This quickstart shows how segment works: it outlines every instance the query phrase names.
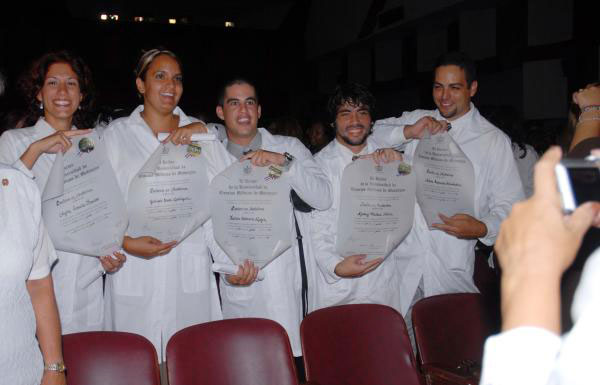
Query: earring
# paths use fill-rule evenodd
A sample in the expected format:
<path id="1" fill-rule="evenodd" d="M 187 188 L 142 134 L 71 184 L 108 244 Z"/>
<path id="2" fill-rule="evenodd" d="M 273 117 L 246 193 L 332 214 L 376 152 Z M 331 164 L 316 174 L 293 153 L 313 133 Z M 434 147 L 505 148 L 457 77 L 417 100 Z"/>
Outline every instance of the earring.
<path id="1" fill-rule="evenodd" d="M 44 109 L 43 104 L 41 101 L 40 104 L 39 109 L 42 110 Z"/>
<path id="2" fill-rule="evenodd" d="M 78 110 L 81 110 L 81 105 L 79 105 L 78 108 Z"/>

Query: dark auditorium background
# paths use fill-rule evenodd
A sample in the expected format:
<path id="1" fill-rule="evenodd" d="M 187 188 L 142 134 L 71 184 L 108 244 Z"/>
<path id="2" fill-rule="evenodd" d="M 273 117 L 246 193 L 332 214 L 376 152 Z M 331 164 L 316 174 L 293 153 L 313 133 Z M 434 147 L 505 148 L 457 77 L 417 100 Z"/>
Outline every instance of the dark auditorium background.
<path id="1" fill-rule="evenodd" d="M 0 68 L 8 76 L 9 90 L 0 101 L 0 111 L 7 111 L 21 106 L 15 87 L 15 80 L 31 61 L 49 49 L 69 48 L 80 54 L 92 68 L 100 106 L 109 109 L 124 109 L 127 113 L 139 103 L 134 90 L 133 68 L 141 49 L 162 45 L 176 52 L 183 61 L 185 91 L 180 105 L 188 114 L 200 114 L 213 122 L 216 95 L 219 85 L 233 75 L 246 75 L 258 83 L 263 111 L 262 126 L 281 116 L 293 116 L 304 122 L 323 113 L 327 95 L 338 82 L 357 81 L 370 86 L 378 100 L 377 118 L 390 116 L 419 107 L 431 107 L 431 72 L 435 58 L 441 53 L 450 50 L 464 50 L 478 63 L 480 88 L 474 102 L 479 106 L 512 106 L 537 130 L 555 130 L 565 124 L 570 92 L 599 77 L 600 36 L 599 29 L 600 2 L 577 0 L 355 0 L 221 0 L 217 1 L 171 0 L 162 2 L 114 0 L 97 1 L 69 0 L 40 3 L 21 1 L 10 7 L 5 3 L 0 25 Z"/>

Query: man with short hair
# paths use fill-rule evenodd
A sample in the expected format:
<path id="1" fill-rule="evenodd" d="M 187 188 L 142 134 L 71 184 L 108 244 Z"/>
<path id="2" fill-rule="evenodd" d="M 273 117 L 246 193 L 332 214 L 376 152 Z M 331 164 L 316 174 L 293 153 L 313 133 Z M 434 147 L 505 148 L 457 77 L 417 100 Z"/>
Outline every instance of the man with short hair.
<path id="1" fill-rule="evenodd" d="M 346 166 L 359 156 L 370 157 L 377 163 L 402 159 L 400 153 L 392 149 L 381 149 L 370 135 L 372 126 L 371 116 L 374 108 L 375 99 L 366 87 L 354 82 L 337 87 L 328 104 L 335 131 L 335 138 L 316 155 L 315 159 L 330 181 L 333 193 L 333 204 L 329 210 L 311 212 L 311 238 L 314 248 L 314 257 L 318 269 L 314 278 L 316 284 L 312 296 L 313 300 L 312 307 L 316 309 L 330 306 L 354 303 L 375 303 L 391 306 L 400 311 L 400 298 L 401 294 L 397 277 L 394 258 L 377 258 L 370 261 L 366 261 L 366 255 L 354 255 L 343 257 L 336 251 L 337 226 L 341 200 L 340 193 L 342 176 Z"/>
<path id="2" fill-rule="evenodd" d="M 268 166 L 272 164 L 285 167 L 293 190 L 307 204 L 316 209 L 327 209 L 331 204 L 331 188 L 325 176 L 313 159 L 309 150 L 296 138 L 284 136 L 272 135 L 265 129 L 258 127 L 258 121 L 261 115 L 261 108 L 255 88 L 249 81 L 242 79 L 233 79 L 223 87 L 216 109 L 217 116 L 224 121 L 226 129 L 226 137 L 223 142 L 229 152 L 235 157 L 241 160 L 250 159 L 255 166 Z M 302 283 L 299 247 L 293 215 L 289 220 L 293 242 L 292 247 L 263 268 L 264 280 L 257 281 L 258 268 L 249 261 L 239 267 L 238 274 L 223 276 L 220 288 L 224 318 L 253 317 L 267 318 L 279 322 L 286 330 L 290 338 L 294 356 L 301 356 L 299 329 L 303 315 L 302 302 Z M 308 228 L 302 216 L 296 215 L 298 227 L 302 235 L 308 235 Z M 311 254 L 309 241 L 302 244 L 304 254 Z M 230 260 L 218 261 L 231 264 Z"/>
<path id="3" fill-rule="evenodd" d="M 413 230 L 400 246 L 399 255 L 412 260 L 409 268 L 399 272 L 405 300 L 403 306 L 404 316 L 408 313 L 411 306 L 421 298 L 439 294 L 459 292 L 479 292 L 473 281 L 474 261 L 474 246 L 478 240 L 487 245 L 494 244 L 502 220 L 507 217 L 513 204 L 524 197 L 523 189 L 512 153 L 510 140 L 505 134 L 482 117 L 471 101 L 478 88 L 475 65 L 464 53 L 447 53 L 440 58 L 435 68 L 433 84 L 433 97 L 437 110 L 418 110 L 403 113 L 400 118 L 391 118 L 378 121 L 374 127 L 374 137 L 387 145 L 405 144 L 404 159 L 411 163 L 419 140 L 428 127 L 449 124 L 449 134 L 462 150 L 473 165 L 475 179 L 474 216 L 462 213 L 447 217 L 440 214 L 439 223 L 432 225 L 436 229 L 430 231 L 420 209 L 416 210 Z M 409 325 L 411 317 L 405 317 Z"/>

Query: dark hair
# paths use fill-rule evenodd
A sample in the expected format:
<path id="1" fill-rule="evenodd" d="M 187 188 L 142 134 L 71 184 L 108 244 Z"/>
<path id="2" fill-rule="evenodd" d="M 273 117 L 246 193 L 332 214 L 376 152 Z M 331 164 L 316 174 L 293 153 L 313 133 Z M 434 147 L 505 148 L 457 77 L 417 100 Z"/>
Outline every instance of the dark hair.
<path id="1" fill-rule="evenodd" d="M 368 89 L 368 88 L 358 83 L 347 83 L 342 85 L 338 85 L 331 96 L 328 102 L 328 109 L 331 121 L 335 121 L 339 107 L 347 103 L 354 106 L 362 106 L 366 107 L 372 116 L 375 108 L 375 98 Z"/>
<path id="2" fill-rule="evenodd" d="M 37 96 L 44 84 L 46 76 L 51 65 L 57 63 L 64 63 L 68 64 L 77 76 L 82 99 L 79 105 L 79 109 L 74 113 L 72 124 L 79 128 L 85 128 L 92 127 L 94 120 L 92 112 L 95 100 L 95 92 L 91 72 L 89 68 L 80 57 L 68 51 L 62 50 L 63 51 L 50 52 L 45 54 L 35 61 L 30 67 L 21 77 L 18 84 L 19 89 L 25 98 L 27 103 L 27 111 L 26 126 L 31 126 L 44 114 Z"/>
<path id="3" fill-rule="evenodd" d="M 477 75 L 475 63 L 473 61 L 466 53 L 460 52 L 449 52 L 440 56 L 437 60 L 435 65 L 435 69 L 436 69 L 442 66 L 455 65 L 462 69 L 465 73 L 466 82 L 468 87 L 471 87 L 472 82 L 477 80 Z"/>
<path id="4" fill-rule="evenodd" d="M 259 104 L 259 97 L 257 89 L 253 82 L 245 78 L 240 77 L 236 77 L 224 83 L 222 87 L 220 88 L 219 93 L 217 99 L 217 104 L 222 107 L 224 106 L 226 89 L 231 86 L 236 85 L 241 85 L 246 84 L 254 88 L 255 93 L 255 97 L 258 104 Z"/>

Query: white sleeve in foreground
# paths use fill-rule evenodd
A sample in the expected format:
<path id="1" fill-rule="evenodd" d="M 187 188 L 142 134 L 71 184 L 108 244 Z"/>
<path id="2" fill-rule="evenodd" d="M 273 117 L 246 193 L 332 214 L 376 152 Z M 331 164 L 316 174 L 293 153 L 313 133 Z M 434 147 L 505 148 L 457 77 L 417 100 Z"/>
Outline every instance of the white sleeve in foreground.
<path id="1" fill-rule="evenodd" d="M 488 338 L 485 345 L 480 385 L 547 385 L 555 367 L 561 344 L 561 337 L 545 329 L 533 327 L 519 327 Z"/>

